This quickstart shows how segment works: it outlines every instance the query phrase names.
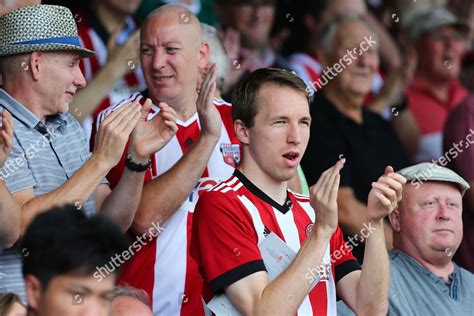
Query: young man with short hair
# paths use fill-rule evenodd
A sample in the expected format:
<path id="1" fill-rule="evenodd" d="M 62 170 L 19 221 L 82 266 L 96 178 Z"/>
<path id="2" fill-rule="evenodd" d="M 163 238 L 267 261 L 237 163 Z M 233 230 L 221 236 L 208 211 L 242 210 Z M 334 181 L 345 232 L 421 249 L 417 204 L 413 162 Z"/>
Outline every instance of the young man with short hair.
<path id="1" fill-rule="evenodd" d="M 225 292 L 235 307 L 244 315 L 336 314 L 336 292 L 352 309 L 361 314 L 386 314 L 389 282 L 389 271 L 383 229 L 383 217 L 390 213 L 401 198 L 402 185 L 405 181 L 403 177 L 394 173 L 392 167 L 387 167 L 384 175 L 374 182 L 368 200 L 367 227 L 371 228 L 366 242 L 365 261 L 362 272 L 350 249 L 344 242 L 341 231 L 337 224 L 337 194 L 340 177 L 339 173 L 345 162 L 343 158 L 323 174 L 311 191 L 311 199 L 293 193 L 287 189 L 287 181 L 294 176 L 309 139 L 311 122 L 306 86 L 302 80 L 288 71 L 268 68 L 257 70 L 243 79 L 233 94 L 233 118 L 236 134 L 243 146 L 243 157 L 241 167 L 229 178 L 203 194 L 196 205 L 191 252 L 197 261 L 204 280 L 203 296 L 206 302 L 219 293 Z M 291 264 L 277 278 L 270 282 L 258 246 L 270 232 L 274 233 L 298 254 Z M 310 273 L 316 269 L 322 280 L 311 290 L 314 278 Z"/>

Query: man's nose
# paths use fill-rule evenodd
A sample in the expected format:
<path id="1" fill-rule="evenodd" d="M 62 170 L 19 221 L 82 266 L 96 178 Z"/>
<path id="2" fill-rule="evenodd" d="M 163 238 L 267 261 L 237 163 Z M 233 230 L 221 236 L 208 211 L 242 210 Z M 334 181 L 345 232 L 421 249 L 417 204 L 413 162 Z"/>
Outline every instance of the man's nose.
<path id="1" fill-rule="evenodd" d="M 86 86 L 86 80 L 80 68 L 78 66 L 76 71 L 74 81 L 74 85 L 78 87 L 78 88 L 82 88 Z"/>
<path id="2" fill-rule="evenodd" d="M 289 125 L 288 138 L 288 142 L 291 143 L 297 144 L 301 143 L 301 134 L 300 125 L 297 123 L 290 123 Z"/>

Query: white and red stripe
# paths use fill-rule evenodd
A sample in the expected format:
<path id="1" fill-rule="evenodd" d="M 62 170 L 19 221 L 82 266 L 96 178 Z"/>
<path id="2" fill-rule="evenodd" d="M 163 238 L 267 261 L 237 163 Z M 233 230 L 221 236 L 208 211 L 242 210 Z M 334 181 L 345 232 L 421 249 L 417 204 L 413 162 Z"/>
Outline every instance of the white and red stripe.
<path id="1" fill-rule="evenodd" d="M 135 287 L 144 289 L 152 299 L 153 311 L 155 315 L 204 315 L 204 310 L 201 297 L 202 280 L 198 272 L 196 263 L 189 255 L 189 251 L 194 207 L 200 195 L 206 190 L 211 188 L 232 174 L 235 167 L 225 163 L 220 147 L 223 144 L 235 144 L 241 148 L 235 134 L 231 118 L 231 104 L 214 98 L 214 104 L 221 115 L 223 123 L 220 139 L 212 154 L 205 171 L 188 198 L 170 219 L 163 225 L 164 230 L 159 237 L 146 245 L 125 265 L 119 282 L 129 284 Z M 197 113 L 186 121 L 177 121 L 178 131 L 171 141 L 152 157 L 152 171 L 147 173 L 145 183 L 159 176 L 171 168 L 175 163 L 179 161 L 200 135 L 200 126 Z M 113 106 L 98 115 L 97 128 L 107 112 L 112 111 L 132 100 L 139 100 L 142 105 L 146 98 L 140 93 L 135 93 L 129 98 Z M 119 182 L 124 167 L 122 159 L 120 164 L 110 171 L 107 177 L 113 187 Z M 153 104 L 148 118 L 158 114 L 159 108 Z"/>
<path id="2" fill-rule="evenodd" d="M 78 10 L 74 13 L 82 19 L 78 23 L 78 33 L 81 44 L 88 49 L 93 50 L 97 55 L 81 59 L 80 67 L 88 83 L 106 63 L 108 58 L 108 54 L 107 45 L 95 30 L 91 20 L 87 19 L 88 13 L 83 10 Z M 134 69 L 115 82 L 114 86 L 108 92 L 106 97 L 101 101 L 96 109 L 83 121 L 83 127 L 87 137 L 91 135 L 92 124 L 98 113 L 123 99 L 127 98 L 134 92 L 143 90 L 146 86 L 141 67 L 133 64 L 128 65 L 129 61 L 124 60 L 124 65 Z M 126 19 L 127 25 L 137 29 L 137 25 L 131 16 Z"/>
<path id="3" fill-rule="evenodd" d="M 204 277 L 203 297 L 207 303 L 212 297 L 213 292 L 223 290 L 223 288 L 237 281 L 234 276 L 238 275 L 242 278 L 248 275 L 259 271 L 258 262 L 262 260 L 259 252 L 258 245 L 265 237 L 269 231 L 274 232 L 296 252 L 301 248 L 311 230 L 312 225 L 316 219 L 315 213 L 309 202 L 309 198 L 288 191 L 287 203 L 291 201 L 290 206 L 285 207 L 277 204 L 251 183 L 243 174 L 236 171 L 233 176 L 203 194 L 196 207 L 195 213 L 192 250 L 192 255 L 196 258 L 201 273 Z M 342 264 L 346 265 L 345 271 L 339 273 L 339 279 L 353 271 L 359 269 L 357 262 L 345 245 L 340 228 L 332 236 L 321 263 L 327 270 L 327 274 L 304 299 L 298 310 L 298 315 L 336 315 L 336 268 Z M 333 251 L 342 249 L 346 252 L 340 257 L 333 257 Z"/>

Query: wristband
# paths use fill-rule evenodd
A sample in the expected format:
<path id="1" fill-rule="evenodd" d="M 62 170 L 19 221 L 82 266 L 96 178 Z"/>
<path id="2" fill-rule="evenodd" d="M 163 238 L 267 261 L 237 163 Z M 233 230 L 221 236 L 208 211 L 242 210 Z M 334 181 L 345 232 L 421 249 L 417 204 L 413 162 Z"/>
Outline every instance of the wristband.
<path id="1" fill-rule="evenodd" d="M 134 162 L 131 156 L 129 155 L 128 154 L 125 158 L 125 165 L 127 168 L 128 169 L 135 172 L 142 172 L 147 170 L 151 165 L 151 159 L 149 158 L 147 163 L 145 164 L 141 164 Z"/>

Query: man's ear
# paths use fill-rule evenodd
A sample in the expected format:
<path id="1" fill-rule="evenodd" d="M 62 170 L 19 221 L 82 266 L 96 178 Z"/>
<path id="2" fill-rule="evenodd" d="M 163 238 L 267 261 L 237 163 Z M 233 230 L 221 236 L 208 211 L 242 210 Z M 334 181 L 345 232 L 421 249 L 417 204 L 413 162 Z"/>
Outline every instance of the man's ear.
<path id="1" fill-rule="evenodd" d="M 31 71 L 34 81 L 38 81 L 40 77 L 40 73 L 43 69 L 43 65 L 42 61 L 44 60 L 45 56 L 40 52 L 34 52 L 30 54 L 29 61 L 29 67 Z"/>
<path id="2" fill-rule="evenodd" d="M 32 308 L 33 310 L 37 310 L 39 305 L 40 300 L 42 291 L 41 283 L 38 278 L 30 274 L 29 274 L 24 277 L 25 285 L 25 290 L 28 303 L 28 306 Z"/>
<path id="3" fill-rule="evenodd" d="M 391 224 L 392 229 L 396 232 L 399 233 L 401 229 L 400 224 L 400 213 L 399 204 L 389 215 L 389 220 Z"/>
<path id="4" fill-rule="evenodd" d="M 249 142 L 249 130 L 245 125 L 240 119 L 238 119 L 234 121 L 234 127 L 236 134 L 237 137 L 242 144 L 248 144 Z"/>
<path id="5" fill-rule="evenodd" d="M 208 43 L 204 42 L 202 43 L 201 43 L 199 51 L 199 65 L 200 69 L 206 69 L 208 65 L 209 54 L 210 50 Z"/>

